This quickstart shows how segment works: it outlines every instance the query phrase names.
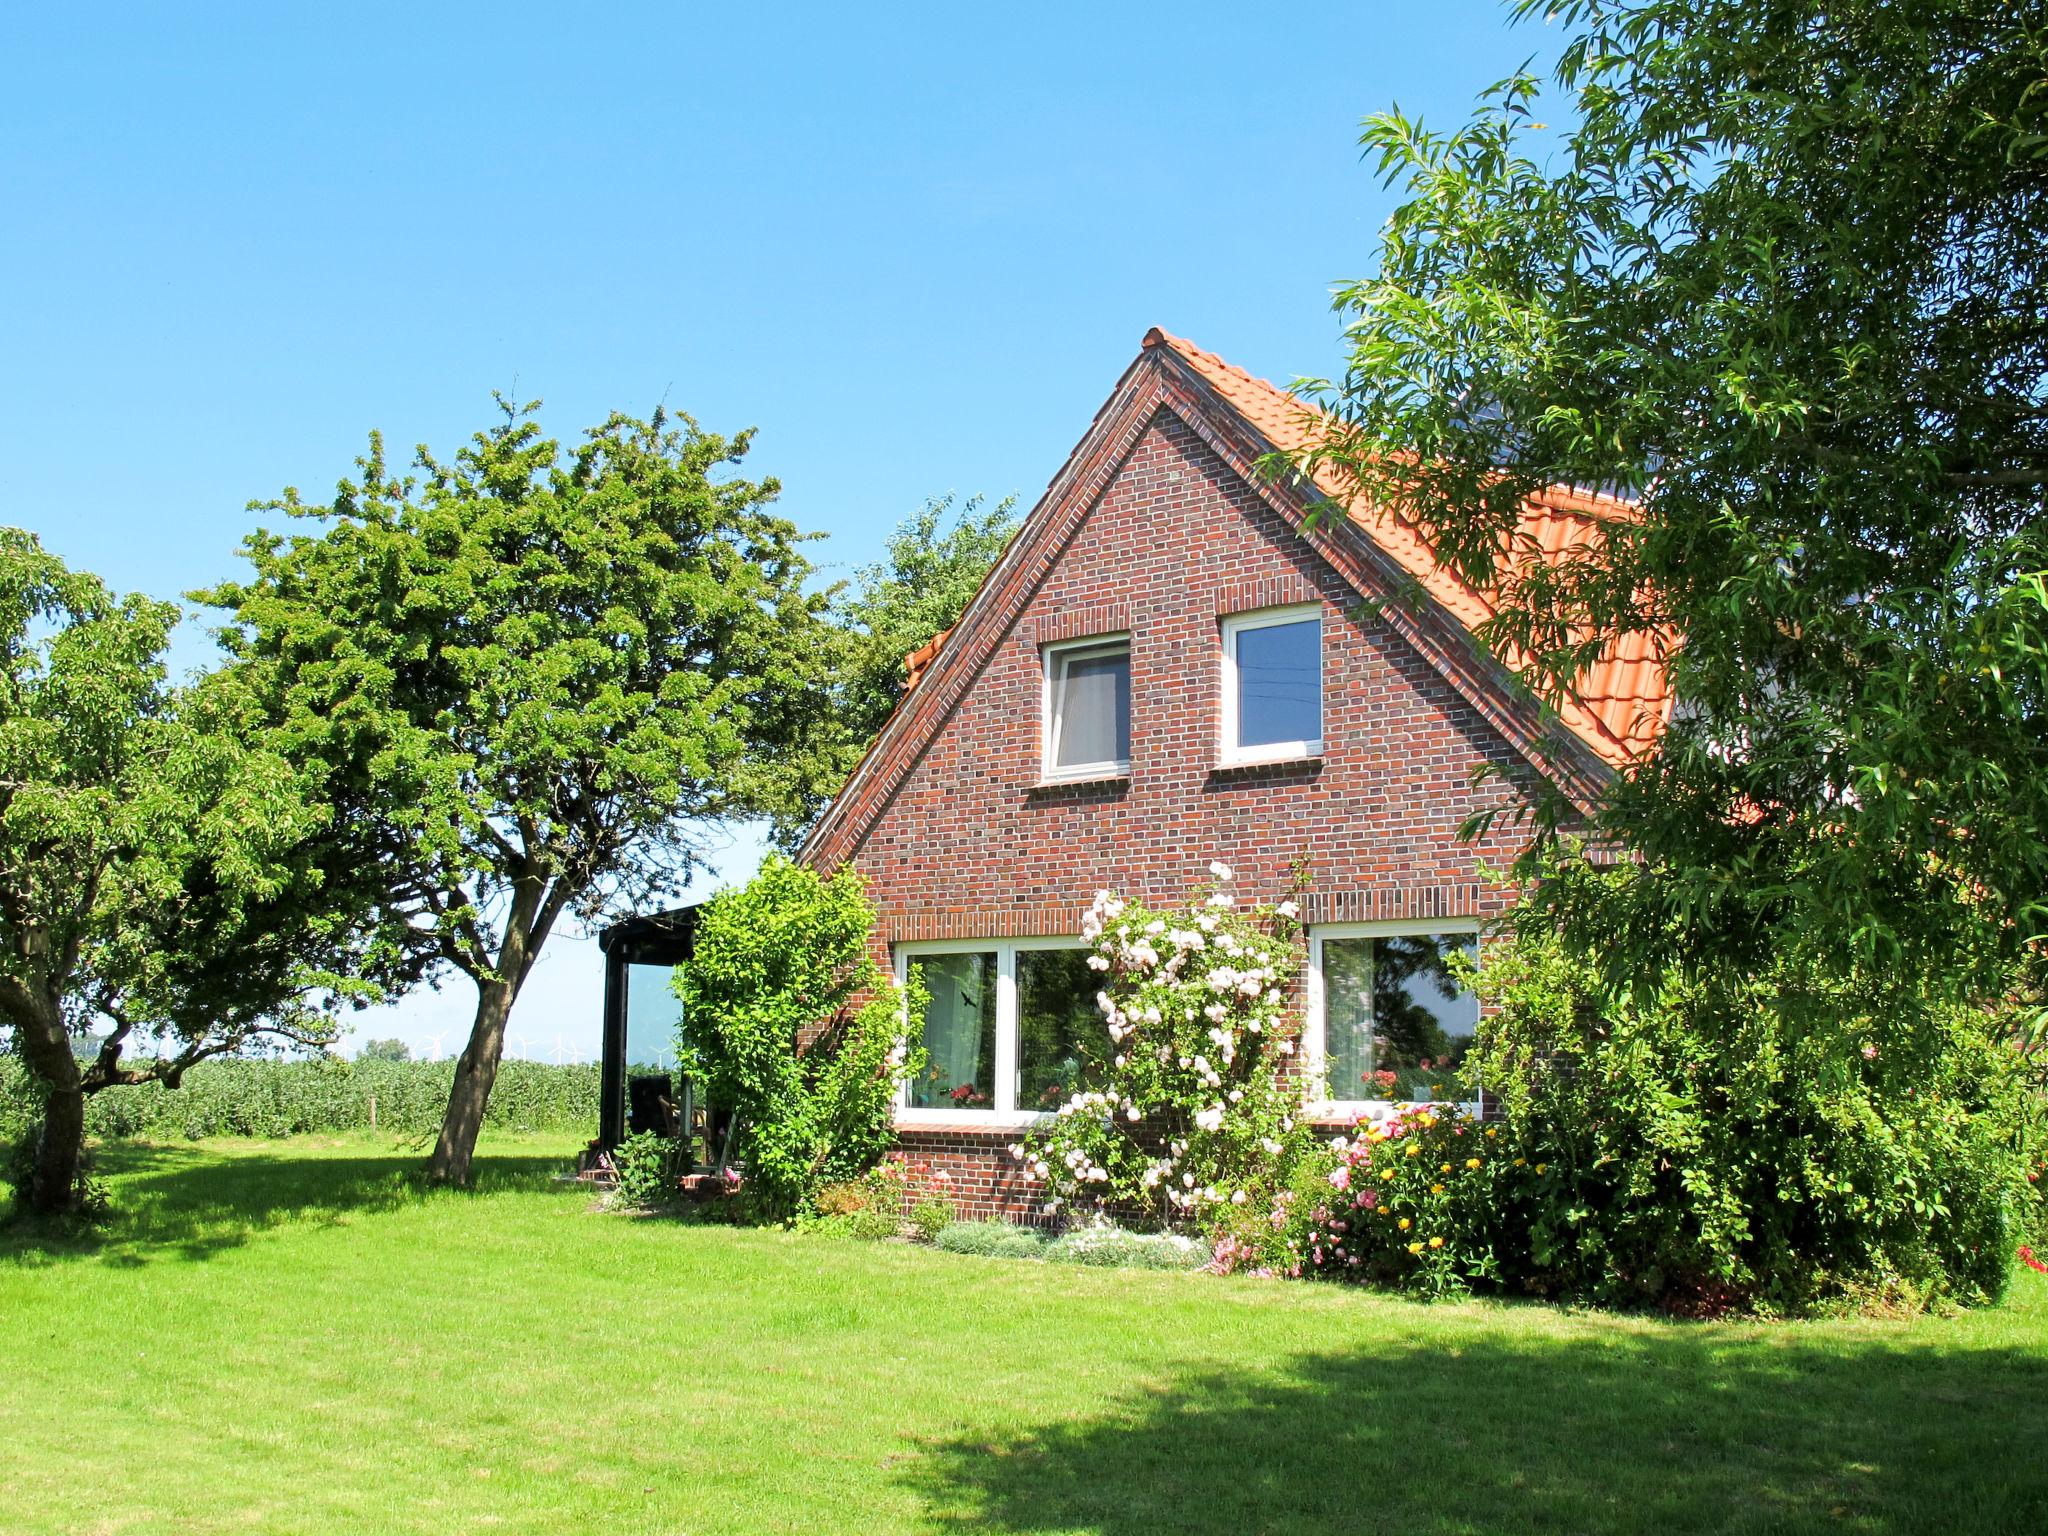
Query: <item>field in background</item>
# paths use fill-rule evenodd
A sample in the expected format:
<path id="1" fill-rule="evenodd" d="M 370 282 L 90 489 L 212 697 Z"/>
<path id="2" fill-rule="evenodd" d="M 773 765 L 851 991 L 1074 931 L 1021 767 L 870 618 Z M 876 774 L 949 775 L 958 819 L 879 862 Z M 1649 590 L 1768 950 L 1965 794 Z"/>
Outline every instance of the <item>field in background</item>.
<path id="1" fill-rule="evenodd" d="M 88 1099 L 88 1135 L 99 1138 L 201 1139 L 219 1137 L 277 1138 L 312 1133 L 380 1132 L 391 1136 L 436 1134 L 448 1102 L 454 1060 L 398 1062 L 329 1059 L 226 1059 L 203 1062 L 189 1071 L 175 1091 L 156 1084 L 109 1088 Z M 486 1114 L 486 1127 L 506 1131 L 562 1133 L 588 1140 L 597 1130 L 599 1069 L 596 1064 L 560 1065 L 509 1058 L 502 1063 Z M 24 1067 L 13 1055 L 0 1056 L 0 1143 L 9 1142 L 29 1128 L 40 1114 Z"/>
<path id="2" fill-rule="evenodd" d="M 10 1533 L 883 1532 L 1433 1532 L 2019 1531 L 2048 1514 L 2048 1279 L 2023 1273 L 2008 1306 L 1957 1318 L 1762 1326 L 1682 1324 L 1473 1303 L 1429 1308 L 1311 1284 L 1056 1267 L 595 1213 L 589 1191 L 555 1181 L 578 1138 L 487 1136 L 473 1193 L 422 1190 L 412 1149 L 362 1137 L 107 1147 L 118 1217 L 92 1242 L 55 1246 L 0 1234 L 0 1529 Z"/>

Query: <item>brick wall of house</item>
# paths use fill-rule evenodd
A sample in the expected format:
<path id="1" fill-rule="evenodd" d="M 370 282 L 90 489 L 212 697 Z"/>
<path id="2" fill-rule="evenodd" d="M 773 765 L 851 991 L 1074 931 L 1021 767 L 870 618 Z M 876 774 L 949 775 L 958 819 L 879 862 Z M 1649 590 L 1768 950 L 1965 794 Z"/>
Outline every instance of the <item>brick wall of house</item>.
<path id="1" fill-rule="evenodd" d="M 1073 934 L 1094 891 L 1107 887 L 1159 904 L 1179 900 L 1217 858 L 1233 866 L 1241 899 L 1277 901 L 1304 863 L 1312 880 L 1305 906 L 1310 921 L 1492 914 L 1503 898 L 1479 879 L 1476 856 L 1503 864 L 1513 851 L 1511 827 L 1477 847 L 1457 841 L 1459 823 L 1510 793 L 1506 781 L 1471 782 L 1482 765 L 1520 766 L 1507 740 L 1385 621 L 1363 610 L 1357 593 L 1175 414 L 1162 408 L 1152 417 L 1007 634 L 852 855 L 880 912 L 878 947 L 915 938 Z M 1320 600 L 1324 619 L 1324 754 L 1319 763 L 1220 770 L 1221 617 L 1235 611 Z M 1127 781 L 1040 789 L 1042 645 L 1114 630 L 1131 633 L 1131 770 Z M 952 1172 L 977 1215 L 1032 1207 L 1004 1151 L 1017 1132 L 994 1135 L 908 1131 L 904 1146 Z"/>

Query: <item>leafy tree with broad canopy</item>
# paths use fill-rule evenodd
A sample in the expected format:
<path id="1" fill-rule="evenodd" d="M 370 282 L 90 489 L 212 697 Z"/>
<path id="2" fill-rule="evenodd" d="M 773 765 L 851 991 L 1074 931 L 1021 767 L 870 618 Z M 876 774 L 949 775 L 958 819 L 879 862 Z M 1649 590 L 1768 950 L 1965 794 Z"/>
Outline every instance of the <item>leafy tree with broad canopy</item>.
<path id="1" fill-rule="evenodd" d="M 1546 85 L 1527 70 L 1495 86 L 1472 121 L 1443 133 L 1394 111 L 1368 119 L 1363 144 L 1405 199 L 1386 228 L 1377 276 L 1342 289 L 1349 365 L 1316 391 L 1333 416 L 1302 468 L 1413 517 L 1442 560 L 1502 595 L 1483 639 L 1553 702 L 1616 635 L 1662 633 L 1679 704 L 1659 754 L 1606 787 L 1590 830 L 1641 855 L 1640 879 L 1547 883 L 1544 921 L 1603 959 L 1610 982 L 1646 981 L 1670 967 L 1740 977 L 1797 956 L 1824 974 L 1896 975 L 1981 998 L 2040 945 L 2048 905 L 2048 5 L 2010 0 L 1516 0 L 1510 11 L 1560 23 L 1561 135 L 1538 123 Z M 1550 560 L 1516 544 L 1516 516 L 1530 494 L 1558 482 L 1619 492 L 1587 543 Z M 1539 835 L 1567 819 L 1551 806 Z"/>
<path id="2" fill-rule="evenodd" d="M 464 1183 L 516 999 L 550 933 L 566 913 L 589 923 L 672 896 L 690 874 L 708 829 L 737 816 L 789 817 L 817 796 L 813 719 L 821 710 L 824 594 L 807 594 L 799 533 L 766 510 L 779 486 L 720 473 L 745 457 L 752 435 L 715 436 L 685 416 L 611 417 L 571 449 L 542 434 L 527 407 L 500 400 L 502 418 L 445 462 L 421 446 L 413 477 L 391 471 L 379 436 L 328 506 L 307 506 L 293 489 L 260 508 L 321 524 L 319 533 L 253 534 L 243 546 L 254 575 L 197 595 L 233 614 L 221 637 L 270 710 L 289 752 L 317 765 L 338 817 L 329 858 L 377 878 L 376 920 L 362 953 L 414 981 L 460 971 L 477 987 L 477 1007 L 428 1172 Z"/>
<path id="3" fill-rule="evenodd" d="M 183 688 L 169 685 L 163 655 L 179 609 L 135 595 L 117 599 L 95 576 L 71 571 L 27 532 L 0 528 L 0 1014 L 44 1106 L 23 1197 L 32 1212 L 61 1213 L 79 1202 L 86 1097 L 112 1086 L 159 1081 L 173 1088 L 195 1063 L 267 1037 L 316 1047 L 333 1038 L 332 1021 L 303 1001 L 317 992 L 330 1001 L 354 989 L 317 964 L 336 955 L 333 895 L 311 850 L 327 818 L 290 764 L 263 746 L 260 714 L 229 678 L 210 676 Z M 130 1058 L 126 1049 L 147 1041 L 153 1053 Z"/>

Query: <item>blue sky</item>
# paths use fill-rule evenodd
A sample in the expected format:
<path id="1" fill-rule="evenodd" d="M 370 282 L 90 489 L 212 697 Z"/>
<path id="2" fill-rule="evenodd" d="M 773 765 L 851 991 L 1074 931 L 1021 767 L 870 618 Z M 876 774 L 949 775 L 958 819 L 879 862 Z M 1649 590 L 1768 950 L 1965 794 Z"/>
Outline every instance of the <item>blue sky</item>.
<path id="1" fill-rule="evenodd" d="M 784 513 L 829 537 L 818 558 L 856 564 L 927 494 L 1038 495 L 1154 323 L 1280 382 L 1339 365 L 1330 286 L 1369 272 L 1390 199 L 1357 154 L 1358 119 L 1395 103 L 1446 125 L 1548 39 L 1489 0 L 1423 4 L 948 7 L 105 6 L 19 8 L 6 26 L 9 86 L 0 102 L 0 202 L 12 215 L 0 262 L 0 516 L 118 586 L 170 596 L 233 571 L 235 545 L 259 520 L 244 504 L 291 484 L 322 500 L 376 426 L 394 443 L 451 446 L 487 421 L 492 389 L 545 399 L 544 424 L 567 437 L 615 409 L 682 408 L 714 430 L 761 429 L 748 472 L 782 479 Z M 542 962 L 514 1021 L 537 1053 L 595 1046 L 596 946 L 565 936 Z M 360 1021 L 360 1030 L 459 1045 L 474 998 L 461 979 Z M 743 834 L 720 860 L 722 877 L 745 877 L 758 846 Z M 203 664 L 209 648 L 197 623 L 180 639 L 179 664 Z"/>

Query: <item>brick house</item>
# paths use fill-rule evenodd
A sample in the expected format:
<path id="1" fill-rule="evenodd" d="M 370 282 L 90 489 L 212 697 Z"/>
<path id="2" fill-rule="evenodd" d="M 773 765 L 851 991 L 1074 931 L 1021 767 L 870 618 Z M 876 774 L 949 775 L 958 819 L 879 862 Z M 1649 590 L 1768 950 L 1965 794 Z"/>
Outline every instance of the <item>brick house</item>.
<path id="1" fill-rule="evenodd" d="M 1065 1097 L 1077 1066 L 1076 1037 L 1101 1026 L 1076 930 L 1098 888 L 1170 904 L 1207 879 L 1212 859 L 1232 866 L 1240 899 L 1277 901 L 1306 876 L 1307 963 L 1299 991 L 1305 1060 L 1317 1075 L 1320 1117 L 1348 1120 L 1458 1055 L 1478 1019 L 1477 1001 L 1446 978 L 1441 955 L 1468 945 L 1504 897 L 1479 879 L 1477 860 L 1512 856 L 1511 829 L 1474 846 L 1455 835 L 1469 814 L 1500 802 L 1512 778 L 1472 782 L 1482 764 L 1546 777 L 1577 799 L 1656 740 L 1671 706 L 1653 640 L 1632 636 L 1557 713 L 1539 711 L 1471 637 L 1488 598 L 1438 566 L 1399 518 L 1361 509 L 1303 531 L 1314 493 L 1257 474 L 1261 455 L 1300 446 L 1308 417 L 1298 399 L 1156 329 L 953 630 L 912 657 L 912 686 L 802 850 L 814 867 L 858 869 L 878 909 L 877 957 L 899 974 L 916 965 L 934 998 L 920 1026 L 934 1066 L 898 1110 L 902 1148 L 949 1171 L 972 1214 L 1021 1211 L 1030 1200 L 1007 1149 L 1036 1110 Z M 1529 507 L 1525 528 L 1546 551 L 1566 547 L 1626 508 L 1609 498 L 1560 491 Z"/>

